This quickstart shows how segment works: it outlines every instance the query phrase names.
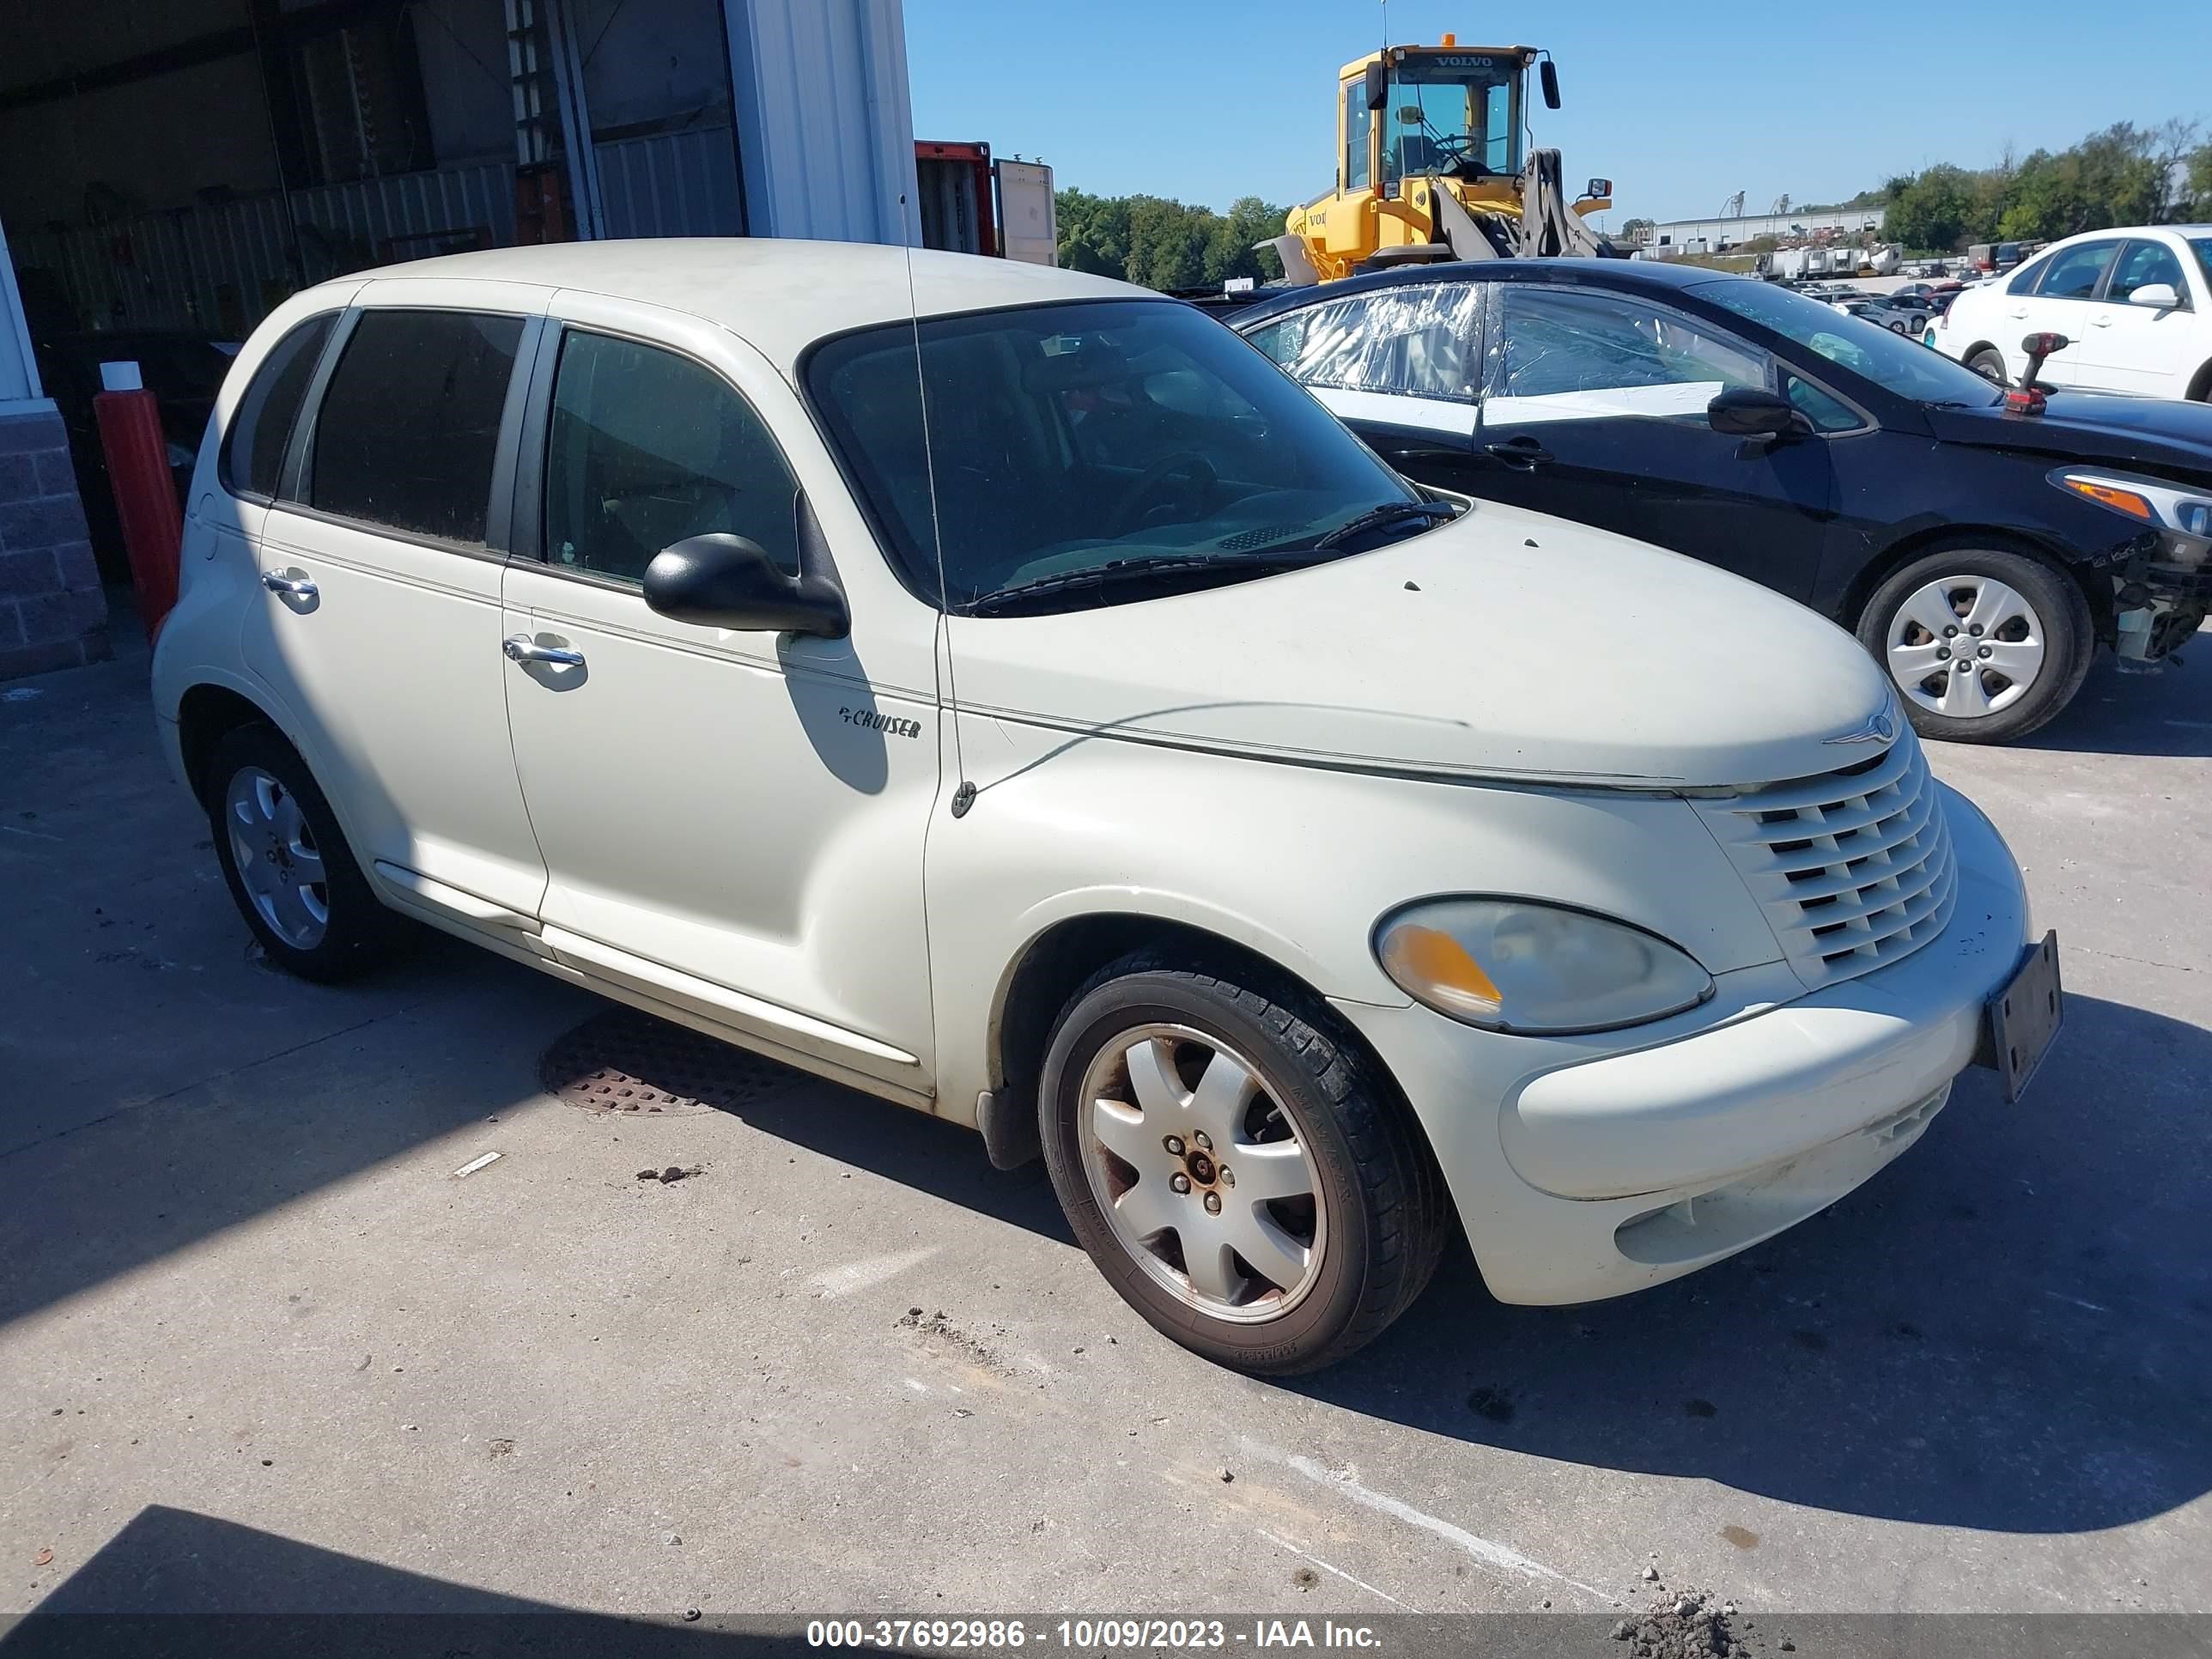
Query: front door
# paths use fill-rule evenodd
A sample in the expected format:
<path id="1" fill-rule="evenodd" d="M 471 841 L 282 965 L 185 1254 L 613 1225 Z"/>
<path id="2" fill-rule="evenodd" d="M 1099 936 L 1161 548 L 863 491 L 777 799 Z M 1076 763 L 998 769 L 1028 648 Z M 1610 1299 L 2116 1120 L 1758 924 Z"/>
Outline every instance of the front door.
<path id="1" fill-rule="evenodd" d="M 490 511 L 497 460 L 520 416 L 520 387 L 509 388 L 538 325 L 520 308 L 539 301 L 519 289 L 514 313 L 382 305 L 348 314 L 328 382 L 262 524 L 258 557 L 263 584 L 241 637 L 246 663 L 295 714 L 304 756 L 345 823 L 359 859 L 403 885 L 418 875 L 483 902 L 460 907 L 482 920 L 488 906 L 520 920 L 537 911 L 545 874 L 516 779 L 507 736 L 500 626 L 501 533 Z M 379 285 L 400 298 L 410 284 Z"/>
<path id="2" fill-rule="evenodd" d="M 1782 390 L 1775 362 L 1762 349 L 1652 299 L 1626 293 L 1516 283 L 1496 284 L 1491 312 L 1491 366 L 1479 414 L 1474 492 L 1631 536 L 1711 562 L 1802 600 L 1812 592 L 1835 507 L 1835 471 L 1823 439 L 1749 440 L 1714 432 L 1706 414 L 1712 398 L 1731 386 Z"/>
<path id="3" fill-rule="evenodd" d="M 562 332 L 540 355 L 517 501 L 518 554 L 505 579 L 503 633 L 522 659 L 505 665 L 506 706 L 517 767 L 550 875 L 541 913 L 545 945 L 574 965 L 744 1030 L 749 1040 L 925 1096 L 930 1064 L 930 1001 L 922 908 L 922 841 L 939 778 L 933 678 L 934 612 L 856 606 L 850 638 L 830 640 L 679 623 L 647 609 L 640 583 L 660 549 L 698 534 L 735 532 L 795 570 L 799 535 L 812 532 L 797 475 L 770 427 L 819 448 L 801 406 L 765 362 L 724 331 L 672 313 L 656 313 L 651 344 L 635 337 L 637 308 L 565 294 L 555 304 Z"/>
<path id="4" fill-rule="evenodd" d="M 2081 307 L 2087 323 L 2070 351 L 2100 389 L 2146 397 L 2165 395 L 2177 372 L 2190 366 L 2185 361 L 2191 313 L 2187 308 L 2190 289 L 2179 257 L 2162 242 L 2138 239 L 2124 244 L 2100 297 Z M 2170 307 L 2134 304 L 2131 296 L 2138 290 L 2159 285 L 2172 288 L 2179 303 Z"/>

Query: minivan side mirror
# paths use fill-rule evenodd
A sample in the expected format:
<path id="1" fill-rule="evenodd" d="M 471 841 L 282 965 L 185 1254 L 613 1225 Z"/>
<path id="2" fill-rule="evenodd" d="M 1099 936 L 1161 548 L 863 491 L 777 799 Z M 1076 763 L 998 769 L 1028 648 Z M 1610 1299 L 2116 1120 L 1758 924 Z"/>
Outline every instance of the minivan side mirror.
<path id="1" fill-rule="evenodd" d="M 2132 305 L 2162 309 L 2177 309 L 2182 303 L 2180 297 L 2172 285 L 2166 283 L 2151 283 L 2136 288 L 2128 295 L 2128 302 Z"/>
<path id="2" fill-rule="evenodd" d="M 849 633 L 849 609 L 834 573 L 809 568 L 794 576 L 780 567 L 757 543 L 727 532 L 686 538 L 656 554 L 643 574 L 643 598 L 650 609 L 673 620 L 741 631 L 786 632 L 839 639 Z M 817 562 L 806 556 L 802 536 L 802 564 Z"/>
<path id="3" fill-rule="evenodd" d="M 1784 397 L 1760 388 L 1741 387 L 1727 389 L 1717 395 L 1708 404 L 1708 420 L 1712 430 L 1725 435 L 1776 439 L 1800 435 L 1812 429 L 1810 421 Z"/>

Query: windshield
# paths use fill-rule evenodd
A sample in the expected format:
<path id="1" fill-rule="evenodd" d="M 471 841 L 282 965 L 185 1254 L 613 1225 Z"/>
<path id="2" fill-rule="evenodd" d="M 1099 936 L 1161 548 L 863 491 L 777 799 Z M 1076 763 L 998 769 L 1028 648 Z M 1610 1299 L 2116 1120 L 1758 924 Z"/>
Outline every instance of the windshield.
<path id="1" fill-rule="evenodd" d="M 1443 52 L 1411 56 L 1392 66 L 1384 137 L 1384 180 L 1474 168 L 1499 175 L 1518 173 L 1521 164 L 1517 104 L 1521 70 L 1516 58 L 1484 53 Z"/>
<path id="2" fill-rule="evenodd" d="M 1302 552 L 1316 560 L 1357 551 L 1368 542 L 1316 545 L 1379 505 L 1417 502 L 1411 489 L 1256 349 L 1200 312 L 1176 301 L 1113 301 L 994 312 L 878 327 L 823 343 L 806 363 L 807 387 L 910 589 L 938 602 L 938 532 L 941 533 L 946 601 L 958 610 L 1015 586 L 1157 564 L 1205 581 L 1263 574 Z M 1431 520 L 1408 515 L 1380 528 L 1382 536 L 1416 534 Z M 926 433 L 916 390 L 916 333 L 928 395 Z M 1117 586 L 1108 598 L 1146 597 L 1146 588 Z"/>
<path id="3" fill-rule="evenodd" d="M 1731 277 L 1695 285 L 1689 291 L 1743 318 L 1772 330 L 1802 347 L 1901 397 L 1921 402 L 1987 406 L 2002 395 L 1979 375 L 1905 336 L 1784 289 L 1749 278 Z"/>

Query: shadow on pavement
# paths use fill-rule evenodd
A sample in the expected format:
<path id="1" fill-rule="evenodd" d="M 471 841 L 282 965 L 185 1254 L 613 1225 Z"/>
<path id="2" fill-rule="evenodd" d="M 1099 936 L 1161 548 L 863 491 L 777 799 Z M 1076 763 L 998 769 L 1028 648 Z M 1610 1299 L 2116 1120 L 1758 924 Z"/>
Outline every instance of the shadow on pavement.
<path id="1" fill-rule="evenodd" d="M 0 1659 L 64 1659 L 64 1656 L 159 1654 L 165 1659 L 237 1659 L 237 1656 L 362 1655 L 420 1656 L 699 1655 L 747 1659 L 807 1651 L 802 1628 L 786 1636 L 724 1628 L 703 1612 L 696 1622 L 682 1622 L 685 1609 L 667 1609 L 665 1623 L 574 1611 L 397 1569 L 200 1514 L 158 1505 L 146 1508 L 46 1598 L 36 1613 L 0 1632 Z"/>
<path id="2" fill-rule="evenodd" d="M 2154 675 L 2121 674 L 2109 653 L 2100 654 L 2073 702 L 2049 723 L 2018 743 L 2017 747 L 2058 751 L 2121 756 L 2188 757 L 2212 757 L 2212 675 L 2202 661 L 2191 666 L 2170 666 Z M 2207 632 L 2183 651 L 2183 657 L 2212 657 L 2212 632 Z"/>
<path id="3" fill-rule="evenodd" d="M 2133 1007 L 2074 995 L 2061 1041 L 2023 1102 L 2007 1107 L 1987 1073 L 1970 1070 L 1925 1139 L 1859 1192 L 1792 1231 L 1703 1273 L 1622 1299 L 1573 1309 L 1509 1308 L 1489 1302 L 1463 1246 L 1399 1328 L 1349 1364 L 1297 1385 L 1310 1397 L 1430 1431 L 1571 1463 L 1699 1479 L 1809 1508 L 2004 1533 L 2071 1533 L 2116 1526 L 2164 1514 L 2212 1490 L 2212 1280 L 2203 1207 L 2212 1139 L 2212 1033 Z M 1756 1535 L 1741 1527 L 1722 1535 L 1754 1553 Z"/>

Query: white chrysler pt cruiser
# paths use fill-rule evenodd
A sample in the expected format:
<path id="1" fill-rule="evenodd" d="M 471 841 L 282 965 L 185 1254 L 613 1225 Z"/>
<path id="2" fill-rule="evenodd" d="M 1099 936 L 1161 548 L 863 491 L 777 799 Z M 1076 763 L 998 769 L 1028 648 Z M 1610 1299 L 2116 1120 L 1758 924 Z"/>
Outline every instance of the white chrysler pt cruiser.
<path id="1" fill-rule="evenodd" d="M 1456 1221 L 1498 1298 L 1562 1304 L 1632 1291 L 1717 1261 L 1818 1212 L 1910 1146 L 1978 1057 L 2016 1091 L 2057 1024 L 2056 950 L 2033 941 L 2017 866 L 1985 817 L 1936 781 L 1864 651 L 1814 614 L 1712 568 L 1556 520 L 1416 492 L 1255 349 L 1194 308 L 1114 282 L 1014 264 L 866 246 L 621 241 L 475 253 L 337 280 L 290 299 L 254 333 L 221 395 L 191 489 L 180 602 L 158 641 L 154 692 L 171 763 L 209 812 L 228 885 L 271 958 L 308 978 L 337 978 L 380 957 L 408 918 L 832 1079 L 976 1127 L 1002 1167 L 1042 1154 L 1077 1237 L 1144 1318 L 1200 1353 L 1259 1373 L 1313 1369 L 1373 1339 L 1422 1291 Z M 1613 621 L 1595 636 L 1569 622 L 1597 592 Z"/>

